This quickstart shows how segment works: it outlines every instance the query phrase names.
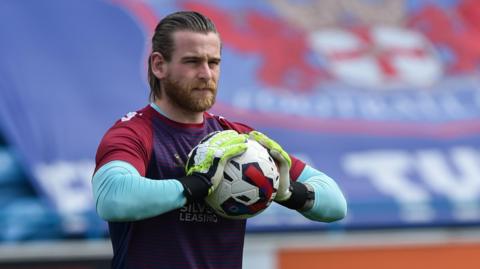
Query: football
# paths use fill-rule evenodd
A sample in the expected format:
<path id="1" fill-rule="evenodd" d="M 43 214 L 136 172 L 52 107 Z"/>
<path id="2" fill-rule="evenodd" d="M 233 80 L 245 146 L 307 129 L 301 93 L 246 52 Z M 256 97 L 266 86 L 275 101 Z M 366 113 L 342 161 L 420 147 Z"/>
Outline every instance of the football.
<path id="1" fill-rule="evenodd" d="M 229 160 L 225 167 L 223 178 L 215 191 L 206 198 L 206 203 L 215 210 L 216 213 L 224 217 L 234 219 L 244 219 L 252 217 L 258 214 L 267 208 L 271 203 L 275 197 L 279 182 L 279 173 L 276 164 L 266 149 L 260 144 L 254 140 L 249 139 L 247 142 L 248 147 L 246 152 Z"/>

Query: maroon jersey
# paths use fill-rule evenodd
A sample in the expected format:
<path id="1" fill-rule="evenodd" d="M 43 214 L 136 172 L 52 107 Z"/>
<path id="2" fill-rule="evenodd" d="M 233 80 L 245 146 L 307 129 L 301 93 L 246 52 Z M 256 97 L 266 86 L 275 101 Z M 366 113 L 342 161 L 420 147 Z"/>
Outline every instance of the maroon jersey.
<path id="1" fill-rule="evenodd" d="M 117 268 L 241 268 L 246 220 L 235 220 L 223 218 L 217 215 L 204 203 L 193 203 L 152 218 L 129 222 L 109 222 L 109 230 L 114 252 L 112 267 Z M 223 118 L 208 113 L 204 113 L 204 122 L 200 124 L 183 124 L 170 120 L 159 113 L 149 105 L 134 113 L 130 113 L 116 123 L 107 131 L 98 148 L 96 159 L 96 170 L 110 161 L 119 160 L 127 162 L 134 166 L 142 176 L 156 180 L 177 178 L 185 176 L 184 168 L 188 153 L 206 135 L 216 130 L 232 129 L 242 132 L 248 132 L 253 129 L 243 124 L 229 122 Z M 303 169 L 304 163 L 292 157 L 291 177 L 295 180 Z"/>

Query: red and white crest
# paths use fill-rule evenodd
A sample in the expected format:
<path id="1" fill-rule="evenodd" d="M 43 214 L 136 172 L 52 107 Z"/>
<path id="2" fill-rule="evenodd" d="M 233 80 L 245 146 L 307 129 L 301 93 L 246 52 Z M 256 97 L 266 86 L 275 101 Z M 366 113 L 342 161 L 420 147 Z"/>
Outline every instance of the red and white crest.
<path id="1" fill-rule="evenodd" d="M 442 63 L 436 56 L 429 41 L 416 31 L 404 28 L 381 26 L 375 26 L 364 30 L 328 29 L 312 32 L 310 36 L 310 44 L 319 57 L 327 58 L 327 67 L 334 77 L 342 81 L 356 85 L 387 88 L 386 86 L 404 85 L 421 86 L 428 86 L 435 82 L 442 74 Z"/>

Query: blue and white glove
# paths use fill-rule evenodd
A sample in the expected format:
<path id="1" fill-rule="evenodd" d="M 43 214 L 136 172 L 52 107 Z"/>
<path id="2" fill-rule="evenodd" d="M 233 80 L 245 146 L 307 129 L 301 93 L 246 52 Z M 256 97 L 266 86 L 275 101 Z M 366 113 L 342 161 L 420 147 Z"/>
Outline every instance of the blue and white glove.
<path id="1" fill-rule="evenodd" d="M 197 146 L 193 148 L 189 154 L 185 170 L 187 176 L 179 179 L 184 188 L 184 193 L 188 201 L 197 201 L 201 200 L 214 191 L 223 177 L 224 168 L 228 160 L 236 156 L 243 154 L 247 149 L 247 144 L 248 136 L 244 134 L 239 134 L 233 130 L 226 130 L 224 131 L 217 131 L 210 134 L 203 138 Z"/>

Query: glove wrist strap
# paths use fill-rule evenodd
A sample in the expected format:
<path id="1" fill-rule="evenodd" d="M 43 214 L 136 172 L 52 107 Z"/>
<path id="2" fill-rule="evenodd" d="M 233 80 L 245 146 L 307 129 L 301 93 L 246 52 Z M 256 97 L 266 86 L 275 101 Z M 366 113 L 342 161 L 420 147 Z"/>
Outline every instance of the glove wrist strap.
<path id="1" fill-rule="evenodd" d="M 192 175 L 185 176 L 178 179 L 180 181 L 184 188 L 183 192 L 187 200 L 187 204 L 195 201 L 200 201 L 204 199 L 208 194 L 209 190 L 212 185 L 209 179 L 202 175 L 197 173 L 192 173 Z"/>
<path id="2" fill-rule="evenodd" d="M 302 211 L 308 210 L 313 207 L 314 197 L 314 193 L 312 188 L 306 184 L 303 184 L 299 182 L 290 182 L 290 190 L 292 194 L 289 199 L 279 202 L 279 204 L 291 209 Z"/>

